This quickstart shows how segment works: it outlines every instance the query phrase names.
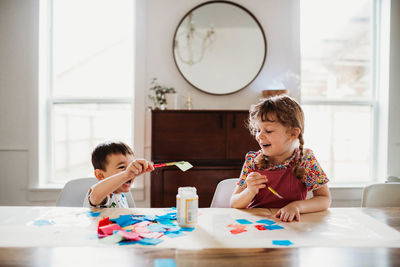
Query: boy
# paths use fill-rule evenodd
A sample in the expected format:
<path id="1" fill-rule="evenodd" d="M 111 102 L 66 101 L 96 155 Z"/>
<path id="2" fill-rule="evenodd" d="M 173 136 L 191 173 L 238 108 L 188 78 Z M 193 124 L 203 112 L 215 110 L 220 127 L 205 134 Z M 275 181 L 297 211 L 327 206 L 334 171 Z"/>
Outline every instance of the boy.
<path id="1" fill-rule="evenodd" d="M 97 146 L 92 153 L 92 162 L 94 169 L 94 174 L 99 181 L 89 189 L 83 204 L 84 207 L 95 207 L 108 208 L 112 207 L 117 208 L 129 208 L 127 202 L 124 192 L 129 192 L 131 185 L 136 177 L 147 172 L 150 172 L 154 170 L 153 164 L 144 159 L 134 159 L 134 153 L 127 145 L 122 142 L 104 142 Z"/>

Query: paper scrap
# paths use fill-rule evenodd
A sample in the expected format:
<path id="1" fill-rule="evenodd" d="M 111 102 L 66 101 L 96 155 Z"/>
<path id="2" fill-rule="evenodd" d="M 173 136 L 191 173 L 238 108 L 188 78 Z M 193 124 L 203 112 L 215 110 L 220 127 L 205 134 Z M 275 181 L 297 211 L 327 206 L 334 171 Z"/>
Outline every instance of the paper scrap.
<path id="1" fill-rule="evenodd" d="M 261 231 L 266 230 L 268 229 L 263 226 L 265 225 L 255 225 L 255 229 L 256 228 Z"/>
<path id="2" fill-rule="evenodd" d="M 181 227 L 180 230 L 183 231 L 187 232 L 191 232 L 196 228 L 191 227 Z"/>
<path id="3" fill-rule="evenodd" d="M 111 235 L 103 238 L 99 240 L 101 241 L 100 242 L 104 243 L 105 244 L 114 244 L 119 242 L 124 239 L 123 238 L 123 237 L 119 235 L 115 234 L 116 235 Z"/>
<path id="4" fill-rule="evenodd" d="M 125 231 L 121 230 L 123 231 L 119 231 L 116 233 L 124 238 L 124 239 L 133 240 L 137 241 L 141 239 L 139 236 L 139 234 L 135 232 L 129 232 Z"/>
<path id="5" fill-rule="evenodd" d="M 88 216 L 92 217 L 96 217 L 100 216 L 101 212 L 97 212 L 89 211 L 88 214 Z"/>
<path id="6" fill-rule="evenodd" d="M 174 259 L 155 259 L 154 262 L 154 267 L 176 267 L 176 265 Z"/>
<path id="7" fill-rule="evenodd" d="M 143 245 L 155 245 L 164 241 L 161 239 L 143 238 L 145 239 L 143 239 L 136 242 Z"/>
<path id="8" fill-rule="evenodd" d="M 186 234 L 181 232 L 168 232 L 168 231 L 164 233 L 165 235 L 171 238 L 174 238 L 182 236 L 186 236 Z"/>
<path id="9" fill-rule="evenodd" d="M 271 230 L 276 230 L 283 229 L 285 228 L 279 225 L 275 225 L 277 224 L 273 225 L 270 225 L 264 226 L 266 229 Z"/>
<path id="10" fill-rule="evenodd" d="M 99 234 L 110 235 L 112 235 L 114 231 L 122 230 L 122 229 L 119 225 L 115 224 L 110 224 L 108 225 L 107 225 L 99 227 Z"/>
<path id="11" fill-rule="evenodd" d="M 248 232 L 247 231 L 246 229 L 234 229 L 229 231 L 233 234 L 239 234 L 244 232 Z"/>
<path id="12" fill-rule="evenodd" d="M 257 223 L 269 225 L 275 224 L 276 222 L 272 220 L 265 219 L 261 219 L 261 220 L 256 221 Z"/>
<path id="13" fill-rule="evenodd" d="M 140 237 L 152 239 L 159 238 L 163 236 L 165 234 L 161 232 L 153 232 L 151 233 L 142 233 L 141 232 Z"/>
<path id="14" fill-rule="evenodd" d="M 122 240 L 124 241 L 120 241 L 119 244 L 120 245 L 132 245 L 138 243 L 138 241 L 130 240 Z"/>
<path id="15" fill-rule="evenodd" d="M 293 243 L 291 241 L 287 240 L 273 240 L 272 243 L 274 245 L 286 246 L 293 245 Z"/>
<path id="16" fill-rule="evenodd" d="M 182 162 L 176 162 L 175 165 L 180 169 L 183 171 L 185 171 L 193 167 L 189 162 L 185 161 L 180 161 Z"/>
<path id="17" fill-rule="evenodd" d="M 237 219 L 236 221 L 241 224 L 254 224 L 252 222 L 246 219 Z"/>
<path id="18" fill-rule="evenodd" d="M 55 222 L 53 221 L 42 219 L 38 220 L 35 220 L 33 224 L 37 226 L 47 226 L 55 224 Z"/>

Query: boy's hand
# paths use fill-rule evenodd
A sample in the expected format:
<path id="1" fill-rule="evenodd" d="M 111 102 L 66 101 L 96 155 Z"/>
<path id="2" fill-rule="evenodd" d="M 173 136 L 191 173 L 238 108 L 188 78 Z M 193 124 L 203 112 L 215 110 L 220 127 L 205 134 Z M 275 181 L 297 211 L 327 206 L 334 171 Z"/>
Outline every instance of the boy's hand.
<path id="1" fill-rule="evenodd" d="M 268 180 L 265 175 L 261 175 L 261 174 L 257 172 L 253 172 L 249 174 L 246 179 L 247 189 L 252 192 L 256 194 L 260 191 L 258 190 L 266 187 L 266 183 Z"/>
<path id="2" fill-rule="evenodd" d="M 280 209 L 275 215 L 275 217 L 280 219 L 281 221 L 286 222 L 290 222 L 294 220 L 299 221 L 300 221 L 300 211 L 296 203 L 292 202 Z"/>
<path id="3" fill-rule="evenodd" d="M 153 171 L 154 169 L 153 164 L 148 161 L 144 159 L 138 159 L 136 160 L 135 160 L 130 163 L 125 171 L 129 179 L 133 178 L 140 175 L 144 173 Z"/>

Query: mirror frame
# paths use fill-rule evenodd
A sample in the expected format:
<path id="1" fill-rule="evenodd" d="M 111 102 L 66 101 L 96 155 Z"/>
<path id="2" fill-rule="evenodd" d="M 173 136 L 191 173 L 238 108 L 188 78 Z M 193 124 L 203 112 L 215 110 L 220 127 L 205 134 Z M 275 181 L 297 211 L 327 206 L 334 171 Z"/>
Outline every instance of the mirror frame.
<path id="1" fill-rule="evenodd" d="M 250 85 L 258 76 L 263 68 L 265 64 L 267 54 L 267 50 L 268 50 L 266 37 L 263 28 L 260 23 L 257 19 L 249 10 L 242 6 L 236 3 L 228 1 L 220 0 L 214 1 L 208 1 L 200 4 L 189 10 L 181 19 L 178 24 L 176 28 L 173 36 L 172 47 L 172 55 L 176 66 L 178 70 L 181 75 L 191 86 L 200 91 L 207 94 L 215 95 L 220 96 L 233 94 L 238 92 L 244 89 Z M 246 85 L 233 91 L 229 93 L 225 93 L 221 94 L 209 92 L 203 89 L 199 88 L 191 83 L 182 72 L 177 63 L 174 51 L 175 47 L 175 43 L 176 35 L 180 26 L 181 26 L 183 22 L 187 17 L 187 16 L 195 10 L 205 5 L 213 4 L 216 3 L 223 3 L 235 6 L 241 9 L 251 16 L 259 27 L 261 31 L 264 42 L 264 54 L 261 66 L 257 73 L 254 76 Z"/>

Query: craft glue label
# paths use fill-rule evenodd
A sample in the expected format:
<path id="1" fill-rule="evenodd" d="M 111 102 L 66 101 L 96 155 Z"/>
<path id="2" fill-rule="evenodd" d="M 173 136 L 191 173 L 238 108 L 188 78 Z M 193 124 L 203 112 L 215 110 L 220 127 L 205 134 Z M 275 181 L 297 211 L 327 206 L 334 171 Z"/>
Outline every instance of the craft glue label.
<path id="1" fill-rule="evenodd" d="M 198 210 L 198 196 L 195 187 L 178 187 L 178 193 L 176 197 L 177 203 L 176 201 L 177 213 L 177 221 L 180 227 L 193 227 L 197 224 Z"/>

